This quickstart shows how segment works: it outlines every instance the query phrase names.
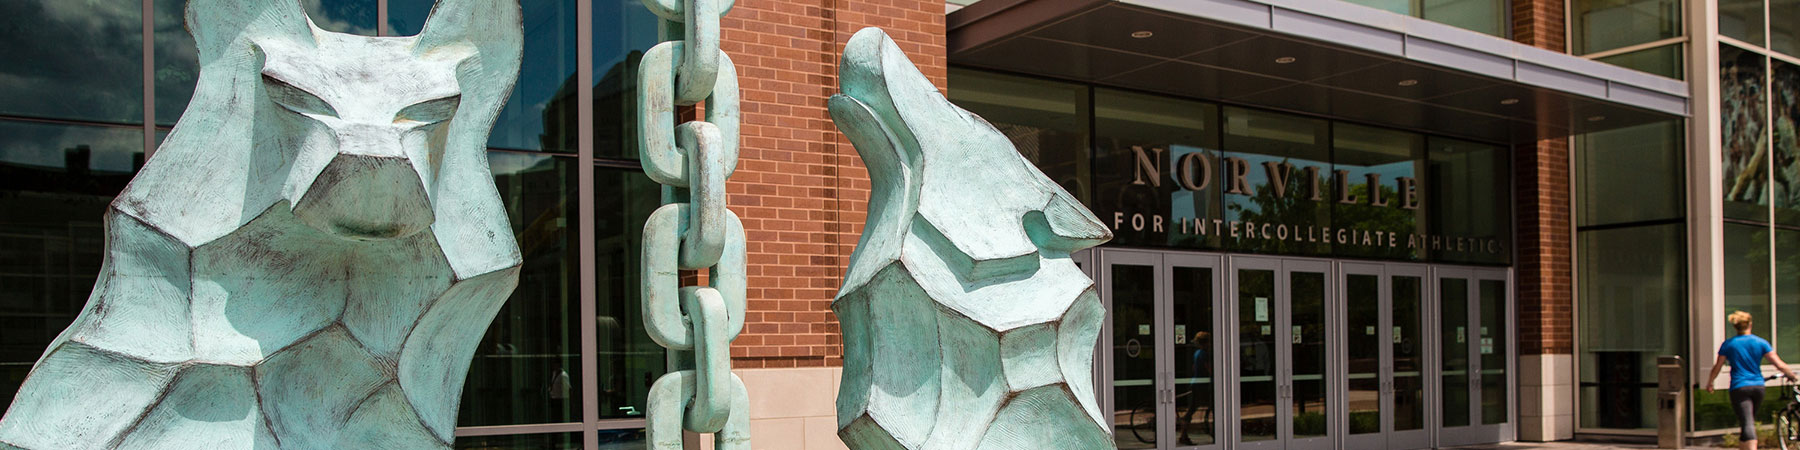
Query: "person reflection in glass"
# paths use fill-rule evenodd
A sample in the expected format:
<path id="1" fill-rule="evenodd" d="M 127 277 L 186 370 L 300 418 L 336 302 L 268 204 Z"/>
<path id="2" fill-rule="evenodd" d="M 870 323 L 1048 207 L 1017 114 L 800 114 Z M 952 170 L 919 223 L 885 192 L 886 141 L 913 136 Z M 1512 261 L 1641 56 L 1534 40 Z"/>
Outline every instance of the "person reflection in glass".
<path id="1" fill-rule="evenodd" d="M 1210 435 L 1211 421 L 1210 401 L 1202 401 L 1210 399 L 1211 375 L 1210 334 L 1204 330 L 1195 334 L 1191 342 L 1194 349 L 1191 355 L 1189 375 L 1197 379 L 1207 380 L 1207 382 L 1196 382 L 1187 384 L 1189 391 L 1181 395 L 1187 397 L 1186 406 L 1182 411 L 1181 418 L 1177 425 L 1180 445 L 1198 445 L 1187 431 L 1194 423 L 1194 416 L 1199 412 L 1201 425 L 1199 435 Z"/>

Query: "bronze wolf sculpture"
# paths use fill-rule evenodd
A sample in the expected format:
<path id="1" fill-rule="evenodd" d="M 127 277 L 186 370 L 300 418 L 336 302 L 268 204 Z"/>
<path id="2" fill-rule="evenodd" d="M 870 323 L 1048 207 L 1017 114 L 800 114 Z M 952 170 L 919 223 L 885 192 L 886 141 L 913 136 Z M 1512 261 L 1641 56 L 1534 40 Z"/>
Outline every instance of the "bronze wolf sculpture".
<path id="1" fill-rule="evenodd" d="M 842 324 L 845 351 L 842 387 L 837 401 L 839 436 L 853 450 L 963 450 L 1110 449 L 1114 445 L 1093 394 L 1092 358 L 1105 313 L 1091 282 L 1072 261 L 1071 253 L 1108 241 L 1112 235 L 1088 210 L 1020 155 L 1006 136 L 986 121 L 949 103 L 884 32 L 870 27 L 855 34 L 846 45 L 840 75 L 843 93 L 830 98 L 830 114 L 864 159 L 872 182 L 868 219 L 833 308 Z"/>
<path id="2" fill-rule="evenodd" d="M 450 447 L 462 386 L 474 347 L 518 280 L 520 254 L 487 165 L 486 137 L 517 76 L 522 41 L 519 6 L 515 0 L 443 0 L 419 37 L 367 37 L 326 32 L 311 24 L 297 0 L 189 0 L 186 16 L 200 53 L 201 70 L 195 96 L 172 134 L 106 213 L 105 263 L 85 309 L 39 359 L 0 425 L 0 449 L 401 449 Z"/>

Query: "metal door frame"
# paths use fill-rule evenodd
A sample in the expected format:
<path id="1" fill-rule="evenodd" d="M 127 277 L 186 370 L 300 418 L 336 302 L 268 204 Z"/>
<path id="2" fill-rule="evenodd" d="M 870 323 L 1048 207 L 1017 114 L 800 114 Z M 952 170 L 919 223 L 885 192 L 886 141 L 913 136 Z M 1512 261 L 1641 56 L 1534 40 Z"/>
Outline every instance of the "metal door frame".
<path id="1" fill-rule="evenodd" d="M 1337 423 L 1343 432 L 1344 449 L 1388 449 L 1393 426 L 1392 391 L 1392 364 L 1391 345 L 1382 345 L 1378 357 L 1377 377 L 1379 381 L 1378 396 L 1380 431 L 1359 435 L 1349 433 L 1348 396 L 1348 364 L 1339 364 L 1333 377 L 1343 381 L 1336 389 L 1345 400 L 1336 405 Z M 1374 276 L 1377 280 L 1377 300 L 1378 306 L 1377 341 L 1386 344 L 1391 342 L 1391 287 L 1387 272 L 1388 264 L 1364 262 L 1340 262 L 1334 281 L 1339 292 L 1340 313 L 1331 319 L 1341 325 L 1333 345 L 1341 361 L 1348 362 L 1348 337 L 1351 332 L 1348 322 L 1349 301 L 1348 276 Z"/>
<path id="2" fill-rule="evenodd" d="M 1232 369 L 1224 378 L 1226 384 L 1239 387 L 1242 383 L 1241 343 L 1238 338 L 1239 324 L 1239 270 L 1267 270 L 1275 277 L 1270 307 L 1281 312 L 1280 304 L 1284 291 L 1282 259 L 1275 257 L 1231 255 L 1226 258 L 1227 311 L 1223 316 L 1228 319 L 1230 329 L 1227 361 Z M 1275 348 L 1275 365 L 1276 403 L 1275 438 L 1267 441 L 1242 442 L 1242 406 L 1241 389 L 1231 389 L 1227 418 L 1235 425 L 1229 429 L 1231 448 L 1248 450 L 1285 448 L 1292 424 L 1283 419 L 1289 409 L 1284 401 L 1284 374 L 1287 370 L 1286 353 L 1281 339 L 1277 338 Z M 1274 314 L 1270 325 L 1280 330 L 1286 314 Z"/>
<path id="3" fill-rule="evenodd" d="M 1223 350 L 1226 341 L 1218 333 L 1222 319 L 1218 300 L 1224 292 L 1223 259 L 1218 254 L 1141 251 L 1117 249 L 1102 249 L 1086 255 L 1091 263 L 1090 276 L 1094 279 L 1107 314 L 1096 350 L 1095 385 L 1109 430 L 1115 430 L 1116 408 L 1114 390 L 1112 350 L 1113 346 L 1113 283 L 1111 267 L 1120 265 L 1152 267 L 1154 275 L 1153 333 L 1156 349 L 1153 385 L 1156 395 L 1156 444 L 1159 449 L 1200 450 L 1218 450 L 1226 443 L 1224 424 L 1230 423 L 1221 405 L 1225 404 L 1225 384 L 1218 368 L 1227 367 Z M 1214 310 L 1210 319 L 1214 336 L 1212 344 L 1214 411 L 1213 444 L 1194 446 L 1178 446 L 1175 423 L 1180 416 L 1175 408 L 1173 316 L 1174 299 L 1172 290 L 1173 270 L 1176 266 L 1211 269 Z"/>
<path id="4" fill-rule="evenodd" d="M 1210 353 L 1214 368 L 1212 376 L 1213 404 L 1213 443 L 1204 445 L 1181 445 L 1173 424 L 1181 418 L 1181 411 L 1173 409 L 1179 404 L 1173 401 L 1167 405 L 1171 412 L 1168 416 L 1171 429 L 1165 440 L 1159 438 L 1159 448 L 1170 448 L 1178 450 L 1212 450 L 1224 448 L 1225 443 L 1224 432 L 1226 422 L 1224 395 L 1225 390 L 1221 368 L 1225 367 L 1224 358 L 1225 340 L 1220 332 L 1225 316 L 1221 314 L 1224 292 L 1224 264 L 1222 256 L 1216 254 L 1194 253 L 1166 253 L 1159 270 L 1165 284 L 1171 287 L 1169 294 L 1158 301 L 1159 325 L 1164 326 L 1164 337 L 1172 340 L 1174 327 L 1174 302 L 1180 300 L 1173 297 L 1172 283 L 1175 267 L 1210 269 L 1213 308 L 1210 320 L 1212 338 Z M 1174 390 L 1173 341 L 1164 353 L 1170 360 L 1166 377 L 1170 389 Z"/>
<path id="5" fill-rule="evenodd" d="M 1257 449 L 1272 448 L 1291 449 L 1336 448 L 1343 434 L 1343 428 L 1336 423 L 1341 421 L 1340 407 L 1343 402 L 1342 381 L 1337 375 L 1342 357 L 1334 345 L 1326 345 L 1325 368 L 1321 375 L 1325 384 L 1327 433 L 1323 437 L 1294 438 L 1293 390 L 1294 366 L 1292 335 L 1292 274 L 1296 272 L 1320 273 L 1323 278 L 1324 337 L 1339 335 L 1341 326 L 1333 318 L 1341 314 L 1340 290 L 1335 280 L 1336 267 L 1330 259 L 1242 255 L 1227 255 L 1227 294 L 1231 311 L 1223 315 L 1232 329 L 1230 362 L 1234 368 L 1241 368 L 1238 360 L 1237 319 L 1238 270 L 1271 270 L 1275 276 L 1273 304 L 1277 312 L 1271 320 L 1276 331 L 1276 440 L 1243 443 L 1238 433 L 1241 427 L 1241 400 L 1234 389 L 1231 404 L 1232 420 L 1240 426 L 1232 430 L 1232 449 Z M 1239 370 L 1234 370 L 1226 384 L 1239 384 Z"/>
<path id="6" fill-rule="evenodd" d="M 1430 368 L 1433 373 L 1426 386 L 1435 386 L 1427 396 L 1437 398 L 1430 400 L 1434 419 L 1431 423 L 1437 446 L 1473 445 L 1516 440 L 1517 406 L 1517 331 L 1514 305 L 1515 287 L 1512 282 L 1511 269 L 1456 266 L 1437 266 L 1431 271 L 1430 292 L 1432 299 L 1428 303 L 1432 310 L 1427 317 L 1433 330 L 1441 330 L 1441 280 L 1447 278 L 1467 279 L 1467 322 L 1469 326 L 1465 333 L 1474 333 L 1471 339 L 1465 339 L 1469 358 L 1469 425 L 1452 428 L 1441 426 L 1443 404 L 1441 400 L 1446 387 L 1442 386 L 1440 348 L 1448 343 L 1436 342 L 1429 351 Z M 1481 314 L 1479 285 L 1482 280 L 1501 281 L 1505 289 L 1502 308 L 1505 316 L 1500 325 L 1507 342 L 1505 360 L 1507 395 L 1506 422 L 1498 424 L 1484 424 L 1481 408 L 1482 399 L 1480 337 L 1476 330 L 1480 326 Z M 1442 333 L 1434 333 L 1431 341 L 1436 341 Z"/>
<path id="7" fill-rule="evenodd" d="M 1277 330 L 1278 350 L 1287 370 L 1277 372 L 1285 384 L 1287 408 L 1282 408 L 1283 426 L 1282 440 L 1285 449 L 1336 449 L 1345 430 L 1335 424 L 1344 418 L 1336 412 L 1344 403 L 1344 379 L 1332 375 L 1342 371 L 1343 354 L 1334 350 L 1332 345 L 1325 345 L 1324 364 L 1320 375 L 1324 390 L 1326 435 L 1304 438 L 1294 437 L 1295 345 L 1292 339 L 1292 319 L 1294 315 L 1292 282 L 1294 273 L 1319 273 L 1322 282 L 1323 334 L 1328 343 L 1331 336 L 1343 335 L 1342 322 L 1334 319 L 1343 315 L 1341 288 L 1334 281 L 1336 268 L 1331 260 L 1308 258 L 1281 258 L 1281 269 L 1277 282 L 1277 298 L 1285 314 L 1279 316 Z"/>
<path id="8" fill-rule="evenodd" d="M 1098 375 L 1096 389 L 1108 432 L 1117 432 L 1115 419 L 1117 415 L 1113 357 L 1114 313 L 1113 265 L 1146 266 L 1152 268 L 1153 298 L 1153 326 L 1152 335 L 1156 340 L 1155 366 L 1152 377 L 1153 389 L 1156 393 L 1156 445 L 1162 449 L 1172 432 L 1171 422 L 1162 419 L 1168 417 L 1168 406 L 1164 401 L 1163 392 L 1167 385 L 1162 374 L 1168 368 L 1163 353 L 1169 352 L 1161 341 L 1168 340 L 1161 328 L 1161 312 L 1163 301 L 1169 294 L 1162 269 L 1164 256 L 1162 252 L 1106 249 L 1095 254 L 1092 272 L 1106 313 L 1098 345 L 1095 369 Z"/>
<path id="9" fill-rule="evenodd" d="M 1386 333 L 1383 342 L 1391 342 L 1393 325 L 1393 279 L 1399 276 L 1416 277 L 1419 281 L 1419 304 L 1418 313 L 1419 345 L 1420 389 L 1424 394 L 1421 401 L 1426 403 L 1422 413 L 1426 418 L 1417 430 L 1395 430 L 1392 415 L 1397 410 L 1396 393 L 1394 382 L 1396 370 L 1391 345 L 1385 345 L 1384 361 L 1388 366 L 1386 374 L 1387 386 L 1384 408 L 1384 432 L 1387 436 L 1387 449 L 1418 449 L 1431 447 L 1432 441 L 1431 409 L 1432 391 L 1428 372 L 1436 363 L 1429 345 L 1435 329 L 1430 307 L 1433 302 L 1431 283 L 1431 266 L 1423 264 L 1391 263 L 1385 264 L 1387 271 L 1382 281 L 1384 286 L 1383 305 L 1385 325 L 1381 332 Z"/>
<path id="10" fill-rule="evenodd" d="M 1095 350 L 1095 388 L 1110 431 L 1114 419 L 1113 304 L 1112 265 L 1144 265 L 1154 269 L 1154 322 L 1156 340 L 1157 444 L 1158 449 L 1197 450 L 1283 448 L 1343 448 L 1359 446 L 1375 448 L 1418 448 L 1503 442 L 1515 440 L 1518 414 L 1516 296 L 1512 269 L 1394 262 L 1373 262 L 1202 252 L 1103 248 L 1072 255 L 1092 278 L 1108 314 Z M 1421 279 L 1420 332 L 1421 372 L 1425 417 L 1423 430 L 1395 431 L 1396 396 L 1393 346 L 1384 344 L 1381 354 L 1382 432 L 1376 438 L 1348 435 L 1347 349 L 1342 338 L 1347 331 L 1346 275 L 1372 273 L 1379 275 L 1382 343 L 1392 341 L 1394 278 L 1407 275 Z M 1178 266 L 1213 269 L 1214 442 L 1210 445 L 1177 447 L 1176 423 L 1180 416 L 1174 400 L 1173 269 Z M 1238 334 L 1238 270 L 1271 270 L 1276 278 L 1273 301 L 1278 313 L 1270 322 L 1277 328 L 1275 371 L 1277 389 L 1276 440 L 1245 443 L 1241 442 L 1240 354 Z M 1291 335 L 1293 304 L 1291 284 L 1293 272 L 1317 272 L 1325 274 L 1327 357 L 1326 363 L 1328 428 L 1326 437 L 1294 439 L 1294 351 Z M 1440 280 L 1446 278 L 1469 279 L 1467 290 L 1468 352 L 1470 359 L 1470 425 L 1447 429 L 1442 426 L 1443 408 L 1441 291 Z M 1502 329 L 1506 333 L 1507 421 L 1501 424 L 1482 425 L 1480 343 L 1478 328 L 1481 322 L 1480 281 L 1500 281 L 1505 286 Z"/>

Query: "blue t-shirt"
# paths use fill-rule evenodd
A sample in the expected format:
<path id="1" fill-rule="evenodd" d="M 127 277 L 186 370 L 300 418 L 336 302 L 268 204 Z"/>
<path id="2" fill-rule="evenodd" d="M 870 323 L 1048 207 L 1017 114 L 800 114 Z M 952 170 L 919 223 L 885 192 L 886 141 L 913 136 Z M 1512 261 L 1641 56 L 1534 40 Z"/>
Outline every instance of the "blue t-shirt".
<path id="1" fill-rule="evenodd" d="M 1719 349 L 1718 354 L 1724 357 L 1731 366 L 1731 389 L 1749 386 L 1761 386 L 1765 385 L 1761 372 L 1761 361 L 1765 355 L 1772 351 L 1772 345 L 1764 339 L 1752 334 L 1736 336 L 1726 340 Z"/>

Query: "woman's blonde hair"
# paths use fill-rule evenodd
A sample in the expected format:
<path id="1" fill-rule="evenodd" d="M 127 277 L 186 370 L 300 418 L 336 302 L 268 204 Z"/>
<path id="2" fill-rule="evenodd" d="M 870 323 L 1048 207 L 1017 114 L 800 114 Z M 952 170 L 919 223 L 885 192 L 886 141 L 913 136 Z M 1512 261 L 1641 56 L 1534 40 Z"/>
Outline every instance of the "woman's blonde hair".
<path id="1" fill-rule="evenodd" d="M 1727 317 L 1727 321 L 1740 332 L 1750 329 L 1752 322 L 1752 318 L 1751 314 L 1740 310 L 1732 313 Z"/>

